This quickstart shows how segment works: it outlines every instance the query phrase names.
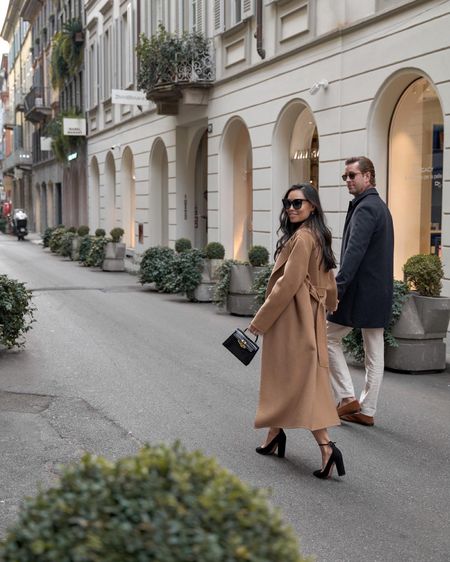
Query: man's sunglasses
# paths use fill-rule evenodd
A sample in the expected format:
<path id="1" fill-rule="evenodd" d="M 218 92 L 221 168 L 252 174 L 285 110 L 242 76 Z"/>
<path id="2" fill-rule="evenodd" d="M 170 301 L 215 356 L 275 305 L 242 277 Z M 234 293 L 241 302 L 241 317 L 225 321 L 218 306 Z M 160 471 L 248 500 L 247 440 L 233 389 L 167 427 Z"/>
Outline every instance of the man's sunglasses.
<path id="1" fill-rule="evenodd" d="M 360 172 L 349 172 L 347 173 L 346 173 L 341 176 L 343 181 L 346 181 L 347 179 L 354 180 L 356 176 L 357 175 L 362 173 Z"/>
<path id="2" fill-rule="evenodd" d="M 282 199 L 282 203 L 285 210 L 289 210 L 292 206 L 295 210 L 299 210 L 302 206 L 304 199 L 295 199 L 291 200 L 286 198 Z"/>

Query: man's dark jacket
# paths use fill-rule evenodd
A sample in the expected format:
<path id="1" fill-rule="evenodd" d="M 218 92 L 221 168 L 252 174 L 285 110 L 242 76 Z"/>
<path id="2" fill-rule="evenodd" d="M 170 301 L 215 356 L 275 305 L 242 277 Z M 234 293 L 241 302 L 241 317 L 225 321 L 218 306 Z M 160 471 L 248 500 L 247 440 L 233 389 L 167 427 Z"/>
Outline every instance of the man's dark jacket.
<path id="1" fill-rule="evenodd" d="M 388 209 L 375 188 L 371 187 L 350 202 L 343 233 L 340 268 L 336 278 L 339 302 L 337 311 L 327 316 L 329 320 L 342 325 L 361 328 L 376 328 L 387 327 L 390 323 L 393 294 L 393 251 L 394 239 L 392 217 Z"/>

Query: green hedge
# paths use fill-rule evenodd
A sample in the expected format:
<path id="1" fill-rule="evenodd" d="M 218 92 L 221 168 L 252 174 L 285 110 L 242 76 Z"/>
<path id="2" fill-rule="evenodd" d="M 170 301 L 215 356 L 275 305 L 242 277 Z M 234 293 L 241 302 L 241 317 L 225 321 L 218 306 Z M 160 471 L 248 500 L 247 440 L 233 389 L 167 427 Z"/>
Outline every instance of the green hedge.
<path id="1" fill-rule="evenodd" d="M 141 562 L 304 562 L 292 530 L 282 522 L 279 512 L 268 503 L 266 493 L 249 486 L 200 452 L 188 452 L 177 443 L 173 446 L 146 446 L 135 456 L 112 463 L 86 454 L 79 464 L 65 469 L 58 487 L 40 493 L 33 499 L 27 501 L 16 523 L 0 546 L 0 559 L 5 562 Z"/>

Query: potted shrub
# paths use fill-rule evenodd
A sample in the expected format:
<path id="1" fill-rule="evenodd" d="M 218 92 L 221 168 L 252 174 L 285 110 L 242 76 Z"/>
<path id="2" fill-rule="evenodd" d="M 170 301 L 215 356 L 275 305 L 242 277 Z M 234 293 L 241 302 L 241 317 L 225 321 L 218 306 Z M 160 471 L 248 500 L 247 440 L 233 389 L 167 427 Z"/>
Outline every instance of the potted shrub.
<path id="1" fill-rule="evenodd" d="M 44 248 L 48 248 L 50 243 L 51 236 L 53 232 L 57 227 L 47 227 L 44 232 L 42 239 L 43 245 Z"/>
<path id="2" fill-rule="evenodd" d="M 89 234 L 89 226 L 85 225 L 81 225 L 77 230 L 77 235 L 73 237 L 72 242 L 71 258 L 74 262 L 79 260 L 80 247 L 82 239 Z"/>
<path id="3" fill-rule="evenodd" d="M 175 241 L 175 250 L 177 253 L 181 253 L 186 251 L 192 249 L 192 244 L 190 240 L 186 238 L 180 238 Z"/>
<path id="4" fill-rule="evenodd" d="M 394 280 L 394 284 L 392 310 L 392 314 L 390 324 L 388 328 L 384 331 L 385 354 L 388 348 L 394 348 L 398 346 L 397 340 L 393 335 L 393 328 L 401 314 L 402 308 L 408 296 L 408 286 L 403 282 Z M 343 343 L 344 351 L 349 355 L 353 357 L 356 362 L 363 362 L 365 354 L 361 329 L 355 327 L 347 336 L 343 338 Z"/>
<path id="5" fill-rule="evenodd" d="M 71 257 L 72 251 L 72 242 L 76 235 L 76 231 L 75 227 L 69 227 L 65 232 L 61 238 L 61 241 L 58 253 L 63 257 Z"/>
<path id="6" fill-rule="evenodd" d="M 49 247 L 52 253 L 59 253 L 63 237 L 66 231 L 65 226 L 61 225 L 52 230 L 50 236 L 49 243 Z"/>
<path id="7" fill-rule="evenodd" d="M 101 267 L 103 263 L 105 255 L 105 249 L 108 242 L 107 238 L 105 236 L 105 231 L 102 229 L 97 229 L 96 234 L 91 240 L 88 252 L 82 264 L 89 267 Z"/>
<path id="8" fill-rule="evenodd" d="M 105 249 L 105 255 L 102 267 L 103 271 L 125 271 L 125 261 L 126 247 L 125 243 L 121 242 L 122 237 L 124 234 L 124 230 L 117 226 L 110 231 L 111 240 L 107 242 Z"/>
<path id="9" fill-rule="evenodd" d="M 94 237 L 87 234 L 87 235 L 83 236 L 80 241 L 78 262 L 79 261 L 82 265 L 85 265 L 86 260 L 87 261 L 91 246 L 94 239 Z"/>
<path id="10" fill-rule="evenodd" d="M 149 283 L 153 285 L 158 291 L 165 292 L 164 284 L 166 279 L 171 272 L 175 254 L 174 250 L 170 248 L 157 246 L 158 247 L 152 247 L 146 250 L 143 255 L 140 264 L 139 275 L 139 279 L 142 285 Z"/>
<path id="11" fill-rule="evenodd" d="M 32 292 L 26 288 L 24 284 L 5 275 L 0 275 L 0 344 L 8 349 L 15 347 L 20 348 L 24 346 L 23 335 L 31 329 L 31 325 L 34 321 L 34 312 L 36 309 L 32 303 Z"/>
<path id="12" fill-rule="evenodd" d="M 78 463 L 64 469 L 56 486 L 26 500 L 19 514 L 18 521 L 10 528 L 0 546 L 0 558 L 5 562 L 24 560 L 81 560 L 103 562 L 168 561 L 172 562 L 211 561 L 305 562 L 292 529 L 283 523 L 279 511 L 270 504 L 266 492 L 243 483 L 239 478 L 199 451 L 189 452 L 177 443 L 172 447 L 165 445 L 145 446 L 137 455 L 112 462 L 86 453 Z"/>
<path id="13" fill-rule="evenodd" d="M 397 341 L 399 347 L 386 349 L 385 358 L 385 367 L 391 370 L 413 373 L 445 371 L 446 363 L 446 345 L 444 341 L 446 337 L 450 316 L 450 298 L 440 296 L 444 274 L 440 258 L 436 255 L 419 254 L 409 258 L 403 268 L 405 280 L 411 292 L 407 296 L 399 317 L 392 329 L 392 334 Z"/>
<path id="14" fill-rule="evenodd" d="M 193 290 L 186 293 L 190 301 L 197 302 L 212 302 L 214 299 L 214 293 L 216 285 L 218 281 L 218 271 L 224 260 L 225 250 L 224 246 L 218 242 L 210 242 L 205 247 L 203 253 L 203 259 L 201 265 L 201 277 L 198 286 Z"/>
<path id="15" fill-rule="evenodd" d="M 255 298 L 256 294 L 252 288 L 257 275 L 261 272 L 262 268 L 268 264 L 269 258 L 268 250 L 262 246 L 252 246 L 249 251 L 249 263 L 244 263 L 234 262 L 230 264 L 229 273 L 229 285 L 226 305 L 227 311 L 231 314 L 242 316 L 252 316 L 256 313 L 258 306 Z"/>
<path id="16" fill-rule="evenodd" d="M 164 280 L 163 285 L 164 291 L 170 293 L 185 293 L 190 300 L 195 300 L 195 292 L 201 282 L 203 263 L 203 257 L 202 252 L 197 249 L 189 249 L 175 255 L 171 267 L 170 271 Z"/>

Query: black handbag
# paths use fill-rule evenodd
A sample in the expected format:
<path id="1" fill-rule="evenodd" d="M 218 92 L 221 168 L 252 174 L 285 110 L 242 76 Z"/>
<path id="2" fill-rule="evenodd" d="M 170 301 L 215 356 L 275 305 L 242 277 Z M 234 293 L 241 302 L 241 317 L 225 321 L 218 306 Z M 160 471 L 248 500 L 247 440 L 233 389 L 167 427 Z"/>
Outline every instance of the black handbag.
<path id="1" fill-rule="evenodd" d="M 257 345 L 258 335 L 254 341 L 249 338 L 242 330 L 238 328 L 223 342 L 223 345 L 245 365 L 248 365 L 252 360 L 260 347 Z"/>

